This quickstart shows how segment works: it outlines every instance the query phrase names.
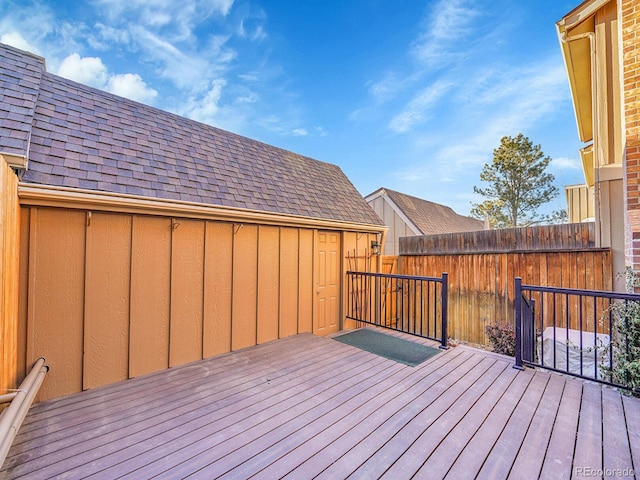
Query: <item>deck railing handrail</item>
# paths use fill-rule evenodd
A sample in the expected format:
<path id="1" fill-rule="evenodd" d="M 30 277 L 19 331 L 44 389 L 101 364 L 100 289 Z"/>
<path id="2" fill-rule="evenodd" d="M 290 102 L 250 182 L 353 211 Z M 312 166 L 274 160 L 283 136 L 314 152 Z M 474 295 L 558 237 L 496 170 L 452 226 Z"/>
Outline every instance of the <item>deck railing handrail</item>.
<path id="1" fill-rule="evenodd" d="M 347 275 L 352 274 L 364 275 L 370 277 L 389 278 L 402 279 L 406 279 L 410 280 L 413 279 L 417 279 L 436 282 L 442 283 L 443 279 L 442 277 L 416 276 L 411 275 L 393 274 L 389 274 L 374 272 L 366 272 L 350 271 L 346 271 Z M 443 275 L 447 275 L 447 273 L 443 273 Z"/>
<path id="2" fill-rule="evenodd" d="M 44 358 L 40 357 L 34 364 L 31 370 L 19 387 L 17 391 L 2 395 L 3 404 L 10 400 L 10 404 L 0 415 L 0 467 L 2 466 L 10 449 L 14 439 L 49 369 Z"/>
<path id="3" fill-rule="evenodd" d="M 635 293 L 555 287 L 524 284 L 519 276 L 515 280 L 514 314 L 515 356 L 515 368 L 521 369 L 525 366 L 539 367 L 622 388 L 631 389 L 624 381 L 616 381 L 614 373 L 617 367 L 616 354 L 622 355 L 623 362 L 629 360 L 629 336 L 616 326 L 614 310 L 628 325 L 629 301 L 640 306 L 640 294 Z M 525 301 L 530 307 L 525 308 Z M 622 311 L 615 309 L 622 306 Z"/>
<path id="4" fill-rule="evenodd" d="M 448 317 L 448 275 L 445 271 L 440 277 L 417 276 L 368 272 L 347 271 L 347 289 L 348 293 L 346 318 L 359 322 L 388 328 L 441 342 L 441 348 L 446 348 L 448 341 L 447 321 Z"/>
<path id="5" fill-rule="evenodd" d="M 568 288 L 544 286 L 540 286 L 525 284 L 521 284 L 521 289 L 523 290 L 554 293 L 574 295 L 590 296 L 594 297 L 638 301 L 640 300 L 640 294 L 635 293 L 615 292 L 596 290 L 592 290 Z"/>

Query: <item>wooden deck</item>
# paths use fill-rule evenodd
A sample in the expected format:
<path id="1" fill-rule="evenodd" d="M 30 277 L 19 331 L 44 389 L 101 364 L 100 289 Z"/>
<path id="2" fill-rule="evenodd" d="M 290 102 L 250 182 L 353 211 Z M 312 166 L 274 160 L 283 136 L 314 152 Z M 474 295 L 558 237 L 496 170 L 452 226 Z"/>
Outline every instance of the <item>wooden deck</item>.
<path id="1" fill-rule="evenodd" d="M 548 372 L 515 370 L 508 358 L 469 348 L 454 347 L 413 368 L 388 360 L 333 340 L 304 334 L 33 406 L 26 418 L 0 474 L 2 478 L 198 478 L 297 478 L 301 479 L 386 478 L 392 479 L 425 478 L 602 478 L 599 473 L 630 473 L 640 468 L 640 400 L 622 396 L 613 389 Z"/>

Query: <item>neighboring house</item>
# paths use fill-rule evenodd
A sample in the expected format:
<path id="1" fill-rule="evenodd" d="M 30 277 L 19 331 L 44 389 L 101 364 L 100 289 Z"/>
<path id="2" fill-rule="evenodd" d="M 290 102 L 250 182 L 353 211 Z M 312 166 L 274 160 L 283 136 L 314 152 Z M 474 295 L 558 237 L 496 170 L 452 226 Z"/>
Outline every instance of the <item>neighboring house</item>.
<path id="1" fill-rule="evenodd" d="M 563 17 L 556 25 L 569 80 L 577 123 L 579 139 L 586 144 L 581 153 L 586 185 L 593 191 L 597 246 L 612 248 L 613 274 L 622 272 L 626 264 L 640 270 L 640 190 L 639 186 L 640 156 L 640 117 L 638 80 L 640 76 L 640 38 L 638 34 L 640 23 L 640 2 L 636 0 L 587 0 Z M 615 278 L 615 289 L 624 290 L 623 279 Z"/>
<path id="2" fill-rule="evenodd" d="M 365 199 L 383 221 L 389 229 L 384 246 L 384 255 L 398 255 L 399 238 L 408 236 L 425 235 L 483 230 L 484 226 L 482 221 L 470 217 L 459 215 L 449 207 L 385 188 L 381 188 L 364 197 Z"/>
<path id="3" fill-rule="evenodd" d="M 342 283 L 348 256 L 362 256 L 387 230 L 339 167 L 305 157 L 67 80 L 47 72 L 43 58 L 0 44 L 0 156 L 22 176 L 19 184 L 3 183 L 3 199 L 19 198 L 20 249 L 19 286 L 2 286 L 12 295 L 19 291 L 18 305 L 2 318 L 2 388 L 13 388 L 36 358 L 43 355 L 52 367 L 39 398 L 52 398 L 303 332 L 329 334 L 344 327 Z M 3 223 L 5 259 L 15 234 Z"/>
<path id="4" fill-rule="evenodd" d="M 568 223 L 594 222 L 594 200 L 593 189 L 584 184 L 580 184 L 578 185 L 571 185 L 565 186 L 565 190 L 567 205 L 568 219 Z"/>

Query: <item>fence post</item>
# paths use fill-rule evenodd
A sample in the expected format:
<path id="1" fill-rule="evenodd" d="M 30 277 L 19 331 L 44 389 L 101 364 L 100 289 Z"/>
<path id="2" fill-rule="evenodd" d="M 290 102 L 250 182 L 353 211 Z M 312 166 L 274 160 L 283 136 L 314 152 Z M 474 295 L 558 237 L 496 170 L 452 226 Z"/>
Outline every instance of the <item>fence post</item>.
<path id="1" fill-rule="evenodd" d="M 524 370 L 522 359 L 522 294 L 521 289 L 522 281 L 521 277 L 515 277 L 515 284 L 514 302 L 515 318 L 514 317 L 515 324 L 515 363 L 512 367 L 520 370 Z"/>
<path id="2" fill-rule="evenodd" d="M 442 335 L 440 349 L 448 349 L 448 334 L 447 330 L 448 318 L 448 273 L 444 272 L 442 274 L 442 287 L 441 292 L 442 298 L 441 302 L 442 306 Z"/>

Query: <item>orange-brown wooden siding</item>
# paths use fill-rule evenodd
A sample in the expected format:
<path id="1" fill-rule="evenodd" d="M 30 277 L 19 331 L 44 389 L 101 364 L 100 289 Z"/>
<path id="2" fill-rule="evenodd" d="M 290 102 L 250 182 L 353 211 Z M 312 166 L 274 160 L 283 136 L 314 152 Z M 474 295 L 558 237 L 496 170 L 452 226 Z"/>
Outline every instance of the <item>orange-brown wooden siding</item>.
<path id="1" fill-rule="evenodd" d="M 43 354 L 52 367 L 40 391 L 39 400 L 51 398 L 261 343 L 301 332 L 311 332 L 314 312 L 314 229 L 230 223 L 205 220 L 159 217 L 125 213 L 93 212 L 60 208 L 24 206 L 21 210 L 23 239 L 21 243 L 18 345 L 17 351 L 19 374 L 24 375 L 26 366 Z M 346 232 L 340 234 L 361 264 L 372 263 L 363 259 L 376 235 Z"/>
<path id="2" fill-rule="evenodd" d="M 0 158 L 0 186 L 2 186 L 0 212 L 0 241 L 2 246 L 0 256 L 0 270 L 1 274 L 0 295 L 1 306 L 0 313 L 0 393 L 6 393 L 7 389 L 16 389 L 19 373 L 16 358 L 16 351 L 18 344 L 19 332 L 17 321 L 19 310 L 18 296 L 19 276 L 19 256 L 18 251 L 19 245 L 20 225 L 18 211 L 18 204 L 17 187 L 18 179 L 9 165 L 5 163 L 4 159 Z"/>
<path id="3" fill-rule="evenodd" d="M 500 322 L 513 322 L 514 278 L 520 276 L 525 284 L 571 288 L 602 290 L 611 290 L 613 276 L 610 250 L 593 249 L 577 251 L 497 253 L 399 256 L 399 272 L 406 275 L 439 276 L 446 271 L 449 275 L 448 331 L 450 338 L 477 344 L 487 344 L 484 326 Z M 563 317 L 565 310 L 559 309 L 556 313 L 557 318 Z M 598 328 L 592 324 L 589 328 Z"/>
<path id="4" fill-rule="evenodd" d="M 44 356 L 51 367 L 50 373 L 40 390 L 42 398 L 50 398 L 82 390 L 83 384 L 84 320 L 85 281 L 86 213 L 81 211 L 42 209 L 31 209 L 29 234 L 28 293 L 27 318 L 19 320 L 25 322 L 27 329 L 25 365 L 29 365 L 40 356 Z"/>
<path id="5" fill-rule="evenodd" d="M 167 341 L 170 321 L 171 255 L 171 219 L 139 216 L 134 216 L 132 221 L 131 271 L 129 358 L 129 376 L 134 377 L 169 367 L 169 345 Z M 149 328 L 147 322 L 150 317 L 154 319 L 153 328 Z"/>
<path id="6" fill-rule="evenodd" d="M 203 354 L 205 358 L 231 351 L 231 338 L 232 306 L 233 290 L 232 286 L 233 268 L 233 239 L 234 225 L 228 223 L 206 222 L 206 229 L 207 241 L 205 247 L 205 263 L 209 268 L 205 268 L 205 278 L 204 321 L 203 325 L 204 339 Z"/>
<path id="7" fill-rule="evenodd" d="M 258 299 L 257 316 L 260 320 L 257 326 L 257 343 L 264 343 L 279 338 L 279 309 L 280 301 L 279 294 L 280 260 L 279 242 L 280 228 L 271 226 L 260 226 L 258 234 Z"/>
<path id="8" fill-rule="evenodd" d="M 202 359 L 203 304 L 204 264 L 204 237 L 205 227 L 204 222 L 196 220 L 176 219 L 172 225 L 171 260 L 171 311 L 169 333 L 169 366 L 175 366 Z"/>
<path id="9" fill-rule="evenodd" d="M 84 345 L 83 384 L 84 388 L 90 388 L 107 383 L 111 383 L 128 378 L 130 273 L 131 247 L 131 217 L 123 215 L 111 215 L 95 212 L 92 216 L 87 214 L 85 271 L 84 302 Z"/>

